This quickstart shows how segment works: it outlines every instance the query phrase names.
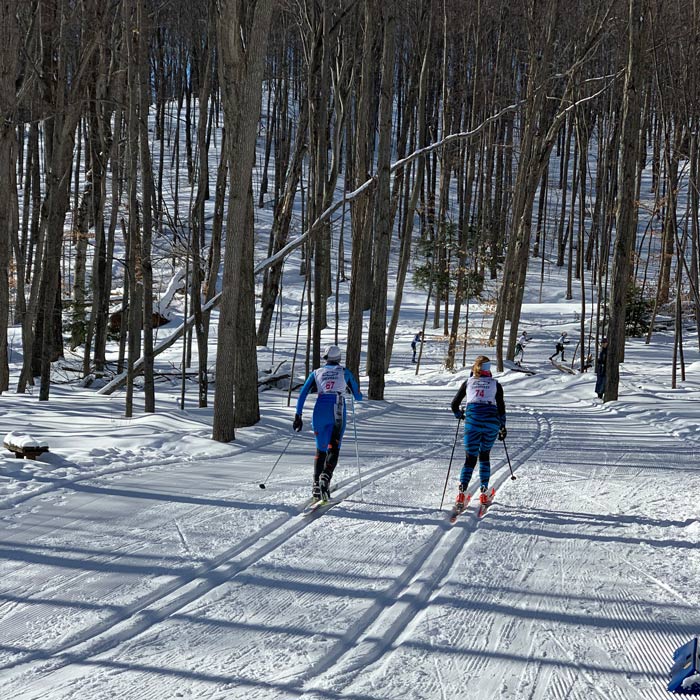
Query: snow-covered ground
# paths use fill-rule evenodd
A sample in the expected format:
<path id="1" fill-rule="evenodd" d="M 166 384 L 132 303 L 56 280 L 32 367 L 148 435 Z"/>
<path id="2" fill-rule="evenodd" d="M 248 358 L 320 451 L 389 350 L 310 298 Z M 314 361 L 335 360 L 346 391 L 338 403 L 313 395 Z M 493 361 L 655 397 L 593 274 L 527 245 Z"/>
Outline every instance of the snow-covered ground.
<path id="1" fill-rule="evenodd" d="M 442 366 L 446 345 L 438 331 L 429 330 L 419 374 L 410 362 L 410 341 L 422 319 L 423 294 L 407 293 L 384 402 L 360 402 L 348 427 L 335 482 L 340 504 L 310 516 L 301 514 L 310 492 L 314 446 L 309 426 L 313 397 L 306 403 L 304 432 L 293 435 L 286 391 L 275 389 L 261 393 L 262 421 L 227 444 L 211 442 L 211 409 L 196 409 L 196 389 L 191 386 L 186 411 L 178 410 L 179 380 L 159 384 L 157 414 L 123 418 L 123 394 L 107 397 L 68 384 L 54 387 L 49 403 L 8 392 L 0 397 L 0 434 L 27 433 L 51 448 L 36 461 L 18 460 L 6 451 L 0 459 L 0 697 L 16 700 L 191 698 L 212 700 L 273 699 L 428 700 L 458 697 L 543 700 L 664 698 L 674 649 L 700 633 L 697 584 L 700 579 L 700 362 L 695 333 L 686 338 L 687 381 L 671 391 L 671 338 L 657 333 L 650 345 L 631 339 L 623 367 L 620 402 L 604 404 L 594 394 L 595 374 L 566 375 L 546 361 L 561 330 L 578 334 L 577 305 L 552 291 L 525 307 L 521 327 L 534 335 L 523 363 L 537 372 L 531 376 L 507 370 L 501 377 L 508 410 L 508 453 L 516 480 L 512 480 L 503 444 L 491 452 L 496 501 L 483 520 L 477 519 L 475 504 L 453 527 L 446 522 L 464 453 L 458 442 L 443 503 L 440 507 L 456 433 L 449 403 L 469 370 L 450 374 Z M 294 286 L 289 284 L 274 366 L 291 355 L 296 329 Z M 467 363 L 481 351 L 491 322 L 473 314 Z M 163 369 L 180 362 L 178 344 L 158 361 Z M 260 352 L 261 369 L 273 363 L 269 349 Z M 539 281 L 527 297 L 539 298 Z"/>

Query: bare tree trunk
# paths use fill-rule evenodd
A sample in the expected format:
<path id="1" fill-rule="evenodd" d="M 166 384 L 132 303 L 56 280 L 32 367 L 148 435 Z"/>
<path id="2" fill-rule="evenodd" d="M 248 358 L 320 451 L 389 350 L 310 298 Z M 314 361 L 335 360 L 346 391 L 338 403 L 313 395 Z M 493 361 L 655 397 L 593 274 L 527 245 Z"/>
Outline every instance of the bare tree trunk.
<path id="1" fill-rule="evenodd" d="M 280 251 L 287 243 L 295 199 L 301 175 L 303 156 L 306 150 L 306 146 L 308 118 L 308 100 L 303 100 L 295 141 L 293 155 L 284 184 L 283 196 L 276 206 L 272 227 L 273 246 L 269 254 L 273 255 Z M 283 260 L 266 270 L 263 280 L 260 320 L 257 333 L 257 343 L 261 346 L 267 345 L 274 308 L 277 300 L 282 273 Z"/>
<path id="2" fill-rule="evenodd" d="M 14 128 L 16 103 L 16 82 L 18 78 L 19 25 L 15 3 L 7 0 L 0 0 L 0 90 L 0 195 L 4 204 L 0 208 L 0 394 L 9 388 L 8 345 L 7 341 L 10 309 L 9 276 L 12 202 L 17 202 L 17 189 L 15 185 L 15 155 L 14 142 L 16 137 Z"/>
<path id="3" fill-rule="evenodd" d="M 415 213 L 423 183 L 425 168 L 425 158 L 421 157 L 417 162 L 413 184 L 404 215 L 405 224 L 402 237 L 398 272 L 394 300 L 387 341 L 385 371 L 389 368 L 395 334 L 399 319 L 404 286 L 411 254 Z M 428 10 L 426 4 L 428 26 L 425 35 L 425 46 L 420 74 L 417 104 L 417 146 L 422 147 L 427 144 L 426 104 L 429 55 L 431 46 L 430 39 L 432 32 L 432 23 L 433 13 Z"/>
<path id="4" fill-rule="evenodd" d="M 153 352 L 153 281 L 152 258 L 153 209 L 155 201 L 152 160 L 151 158 L 148 128 L 151 96 L 150 67 L 148 52 L 149 29 L 145 24 L 145 19 L 148 15 L 145 0 L 138 0 L 137 12 L 138 40 L 138 64 L 139 144 L 143 198 L 142 203 L 142 233 L 141 260 L 143 295 L 143 332 L 144 412 L 155 413 L 154 359 Z"/>
<path id="5" fill-rule="evenodd" d="M 351 203 L 352 231 L 352 253 L 346 365 L 358 377 L 362 343 L 363 312 L 367 307 L 367 301 L 371 296 L 371 215 L 371 194 L 367 193 Z M 360 58 L 361 66 L 361 75 L 356 108 L 355 140 L 354 185 L 358 186 L 370 178 L 374 123 L 372 117 L 372 101 L 375 87 L 373 51 L 376 29 L 376 0 L 364 0 L 364 39 Z"/>
<path id="6" fill-rule="evenodd" d="M 143 323 L 143 306 L 142 245 L 140 229 L 138 180 L 139 146 L 140 67 L 138 60 L 139 47 L 138 4 L 141 0 L 131 0 L 124 5 L 124 35 L 127 41 L 127 49 L 128 63 L 127 67 L 128 99 L 127 122 L 127 176 L 129 209 L 127 243 L 127 260 L 126 273 L 128 280 L 129 302 L 128 310 L 127 377 L 125 408 L 125 417 L 132 417 L 134 410 L 134 394 L 135 364 L 141 355 L 141 335 Z M 123 325 L 126 319 L 122 319 Z"/>
<path id="7" fill-rule="evenodd" d="M 202 268 L 200 248 L 205 237 L 204 208 L 208 190 L 209 169 L 208 164 L 208 151 L 206 133 L 210 95 L 212 61 L 208 42 L 204 42 L 203 68 L 204 73 L 201 78 L 198 99 L 199 111 L 196 130 L 198 159 L 197 191 L 192 213 L 192 223 L 193 233 L 191 237 L 192 245 L 193 265 L 191 289 L 191 295 L 198 354 L 198 407 L 205 408 L 208 402 L 207 351 L 208 327 L 204 322 L 202 311 Z"/>
<path id="8" fill-rule="evenodd" d="M 644 16 L 642 0 L 629 0 L 628 54 L 623 101 L 619 182 L 616 219 L 616 238 L 613 263 L 610 320 L 608 333 L 609 343 L 606 368 L 605 402 L 618 399 L 619 365 L 624 355 L 625 333 L 625 315 L 632 265 L 632 257 L 636 238 L 638 213 L 635 203 L 639 157 L 639 129 L 640 125 L 643 33 L 642 28 Z"/>
<path id="9" fill-rule="evenodd" d="M 228 210 L 222 296 L 217 349 L 216 385 L 213 422 L 213 439 L 226 443 L 235 438 L 235 425 L 251 425 L 259 419 L 259 405 L 257 391 L 257 363 L 255 351 L 255 326 L 251 330 L 251 339 L 241 336 L 240 309 L 255 300 L 244 298 L 245 276 L 253 273 L 252 265 L 246 265 L 246 252 L 253 249 L 253 230 L 249 223 L 248 207 L 253 205 L 250 195 L 251 175 L 255 157 L 255 144 L 261 104 L 263 63 L 273 2 L 269 0 L 220 0 L 218 7 L 217 29 L 219 48 L 219 81 L 222 87 L 231 183 Z M 252 376 L 252 387 L 236 385 L 242 369 L 240 365 L 247 340 L 252 340 L 253 350 L 244 373 Z M 232 348 L 239 361 L 231 363 L 229 359 Z M 234 412 L 234 390 L 236 395 Z"/>
<path id="10" fill-rule="evenodd" d="M 391 182 L 390 177 L 395 54 L 395 26 L 396 22 L 394 0 L 385 0 L 382 13 L 384 34 L 381 67 L 378 161 L 378 184 L 375 208 L 374 282 L 368 340 L 367 370 L 369 377 L 368 398 L 383 401 L 384 395 L 386 352 L 386 327 L 388 271 L 392 224 L 391 215 Z"/>

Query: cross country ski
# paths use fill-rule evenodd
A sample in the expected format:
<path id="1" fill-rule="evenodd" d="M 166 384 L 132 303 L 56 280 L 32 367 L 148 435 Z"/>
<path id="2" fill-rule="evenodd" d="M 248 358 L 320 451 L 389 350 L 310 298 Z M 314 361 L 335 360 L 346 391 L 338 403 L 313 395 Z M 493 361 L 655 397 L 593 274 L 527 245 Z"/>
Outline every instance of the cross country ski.
<path id="1" fill-rule="evenodd" d="M 331 498 L 325 499 L 321 498 L 317 499 L 313 499 L 302 511 L 302 515 L 307 516 L 330 509 L 331 507 L 340 503 L 341 499 Z"/>
<path id="2" fill-rule="evenodd" d="M 480 494 L 480 509 L 479 507 L 478 517 L 481 518 L 484 516 L 492 504 L 495 497 L 495 489 L 491 487 L 490 491 L 486 492 Z"/>

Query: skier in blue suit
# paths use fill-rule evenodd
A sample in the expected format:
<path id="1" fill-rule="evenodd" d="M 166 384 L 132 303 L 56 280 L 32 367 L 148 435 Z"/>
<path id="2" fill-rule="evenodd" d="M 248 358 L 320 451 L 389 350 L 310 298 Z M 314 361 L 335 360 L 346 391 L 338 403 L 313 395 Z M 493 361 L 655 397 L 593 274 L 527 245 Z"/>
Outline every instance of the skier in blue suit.
<path id="1" fill-rule="evenodd" d="M 480 466 L 480 503 L 487 505 L 491 498 L 488 492 L 488 487 L 490 476 L 490 451 L 496 439 L 504 440 L 506 436 L 506 411 L 502 386 L 492 377 L 490 360 L 485 356 L 481 355 L 476 358 L 469 378 L 460 387 L 452 402 L 451 407 L 456 419 L 465 419 L 464 432 L 464 442 L 466 457 L 460 476 L 460 485 L 455 507 L 459 510 L 464 508 L 466 491 L 477 461 Z M 465 397 L 467 402 L 466 412 L 459 406 Z"/>
<path id="2" fill-rule="evenodd" d="M 330 481 L 338 461 L 341 444 L 346 425 L 346 417 L 345 392 L 349 389 L 357 401 L 362 401 L 362 395 L 357 382 L 351 371 L 341 365 L 341 351 L 337 346 L 331 345 L 326 348 L 323 357 L 327 364 L 315 370 L 309 375 L 302 388 L 297 403 L 293 429 L 298 432 L 303 429 L 302 412 L 306 398 L 311 391 L 316 391 L 318 395 L 313 411 L 312 422 L 316 443 L 312 497 L 326 500 L 330 499 Z"/>

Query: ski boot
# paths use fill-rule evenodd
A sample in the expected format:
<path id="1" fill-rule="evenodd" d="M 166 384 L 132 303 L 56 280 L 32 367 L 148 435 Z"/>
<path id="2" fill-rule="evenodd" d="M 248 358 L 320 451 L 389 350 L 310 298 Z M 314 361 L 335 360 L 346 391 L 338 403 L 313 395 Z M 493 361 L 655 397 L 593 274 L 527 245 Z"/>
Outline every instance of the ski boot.
<path id="1" fill-rule="evenodd" d="M 313 484 L 312 491 L 312 499 L 313 501 L 317 501 L 321 500 L 321 491 L 320 486 L 318 482 L 314 482 Z"/>
<path id="2" fill-rule="evenodd" d="M 330 486 L 330 478 L 326 473 L 320 475 L 319 482 L 320 496 L 321 500 L 327 501 L 331 499 Z"/>
<path id="3" fill-rule="evenodd" d="M 466 489 L 466 485 L 460 484 L 459 488 L 459 492 L 456 499 L 454 509 L 456 513 L 461 513 L 465 509 L 468 502 L 467 498 Z"/>
<path id="4" fill-rule="evenodd" d="M 489 490 L 488 486 L 482 486 L 480 491 L 479 500 L 482 507 L 488 507 L 492 502 L 494 497 L 494 493 L 493 489 Z"/>

